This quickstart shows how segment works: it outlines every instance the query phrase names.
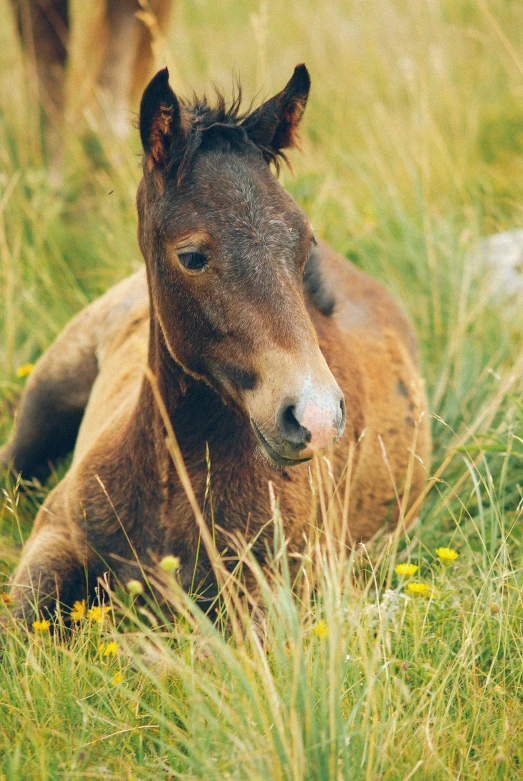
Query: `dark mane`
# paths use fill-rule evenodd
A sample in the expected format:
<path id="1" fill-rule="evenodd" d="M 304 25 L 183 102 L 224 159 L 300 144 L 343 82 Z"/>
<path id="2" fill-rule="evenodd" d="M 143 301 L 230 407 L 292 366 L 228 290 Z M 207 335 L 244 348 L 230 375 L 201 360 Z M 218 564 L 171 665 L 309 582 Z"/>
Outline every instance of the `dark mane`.
<path id="1" fill-rule="evenodd" d="M 282 160 L 288 164 L 287 156 L 280 150 L 257 145 L 249 139 L 243 123 L 252 112 L 252 103 L 247 109 L 242 111 L 242 88 L 238 82 L 229 105 L 223 94 L 215 87 L 216 99 L 214 105 L 210 104 L 206 95 L 199 97 L 194 94 L 191 101 L 181 98 L 180 102 L 183 116 L 185 135 L 184 143 L 181 148 L 172 150 L 170 166 L 176 170 L 176 178 L 180 183 L 191 167 L 198 151 L 234 151 L 242 153 L 257 147 L 268 164 L 274 164 L 278 174 Z"/>

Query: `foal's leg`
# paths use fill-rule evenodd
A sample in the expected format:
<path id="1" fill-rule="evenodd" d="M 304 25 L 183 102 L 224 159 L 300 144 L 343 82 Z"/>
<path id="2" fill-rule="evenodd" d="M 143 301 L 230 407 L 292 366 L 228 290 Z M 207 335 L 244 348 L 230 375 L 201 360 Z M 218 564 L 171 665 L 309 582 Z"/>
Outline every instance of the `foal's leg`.
<path id="1" fill-rule="evenodd" d="M 49 524 L 34 532 L 25 546 L 20 563 L 11 581 L 10 595 L 13 600 L 11 614 L 14 618 L 21 618 L 29 623 L 39 616 L 48 617 L 52 616 L 58 603 L 71 606 L 74 600 L 85 597 L 87 592 L 87 566 L 67 527 L 55 528 Z"/>
<path id="2" fill-rule="evenodd" d="M 85 596 L 88 556 L 85 535 L 76 524 L 69 519 L 67 509 L 67 500 L 69 493 L 69 475 L 51 492 L 36 519 L 33 531 L 23 550 L 20 562 L 10 581 L 10 595 L 12 599 L 12 616 L 31 622 L 38 614 L 47 617 L 53 614 L 57 601 L 70 605 L 73 600 Z"/>
<path id="3" fill-rule="evenodd" d="M 27 479 L 38 477 L 41 481 L 49 475 L 50 464 L 73 449 L 83 415 L 98 369 L 96 354 L 96 326 L 92 305 L 79 313 L 70 323 L 40 359 L 29 379 L 23 395 L 15 429 L 9 443 L 0 449 L 0 467 L 10 467 Z"/>

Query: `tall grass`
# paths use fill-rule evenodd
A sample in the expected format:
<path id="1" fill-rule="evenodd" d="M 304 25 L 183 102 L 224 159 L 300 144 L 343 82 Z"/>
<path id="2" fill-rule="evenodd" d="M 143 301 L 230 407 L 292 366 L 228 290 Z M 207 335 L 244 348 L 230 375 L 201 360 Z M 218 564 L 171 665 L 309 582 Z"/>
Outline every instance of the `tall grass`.
<path id="1" fill-rule="evenodd" d="M 173 608 L 174 624 L 167 624 L 152 601 L 141 605 L 128 595 L 112 595 L 114 611 L 102 625 L 84 618 L 68 636 L 10 628 L 0 662 L 0 779 L 245 779 L 405 781 L 409 779 L 520 779 L 522 774 L 522 655 L 521 484 L 523 407 L 521 402 L 522 328 L 518 302 L 496 299 L 475 252 L 479 235 L 522 225 L 523 5 L 509 0 L 384 0 L 380 3 L 282 0 L 278 3 L 184 0 L 176 9 L 166 46 L 157 51 L 176 66 L 175 80 L 188 90 L 212 92 L 211 81 L 232 90 L 232 68 L 238 70 L 247 96 L 280 90 L 297 62 L 306 61 L 314 84 L 303 130 L 305 155 L 293 154 L 294 177 L 284 171 L 283 182 L 311 218 L 317 234 L 382 281 L 401 299 L 416 326 L 433 414 L 434 456 L 432 488 L 409 535 L 383 537 L 349 556 L 336 545 L 328 499 L 333 494 L 325 464 L 318 463 L 317 490 L 326 492 L 323 530 L 305 552 L 296 581 L 290 580 L 276 501 L 272 573 L 262 575 L 246 549 L 243 565 L 255 572 L 266 618 L 251 617 L 236 581 L 223 593 L 224 621 L 213 624 L 161 570 L 148 573 Z M 15 369 L 40 355 L 73 313 L 138 264 L 134 194 L 139 175 L 138 138 L 133 134 L 126 149 L 105 128 L 80 81 L 89 70 L 87 5 L 74 2 L 79 24 L 73 35 L 71 78 L 72 108 L 68 120 L 61 185 L 55 186 L 49 173 L 34 86 L 17 45 L 7 0 L 0 0 L 0 251 L 0 332 L 1 432 L 8 433 L 22 384 Z M 7 579 L 47 488 L 23 495 L 6 479 L 0 518 L 0 576 Z M 427 596 L 410 596 L 393 569 L 399 560 L 419 565 L 415 578 L 429 587 Z M 433 551 L 450 544 L 461 556 L 446 567 Z M 97 650 L 114 638 L 120 648 L 114 657 Z"/>

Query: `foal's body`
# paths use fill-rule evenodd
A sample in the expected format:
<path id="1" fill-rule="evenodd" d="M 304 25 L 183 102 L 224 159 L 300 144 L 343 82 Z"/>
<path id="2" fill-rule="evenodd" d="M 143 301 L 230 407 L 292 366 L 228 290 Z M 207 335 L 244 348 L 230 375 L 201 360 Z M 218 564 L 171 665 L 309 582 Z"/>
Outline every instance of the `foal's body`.
<path id="1" fill-rule="evenodd" d="M 70 470 L 44 503 L 14 579 L 14 593 L 22 611 L 30 587 L 40 587 L 40 605 L 51 604 L 57 588 L 64 603 L 85 595 L 87 574 L 90 589 L 108 568 L 123 583 L 140 575 L 137 561 L 150 565 L 169 553 L 180 557 L 182 582 L 186 588 L 206 582 L 210 567 L 199 543 L 199 530 L 165 442 L 166 430 L 144 367 L 149 364 L 180 447 L 197 500 L 209 525 L 213 522 L 218 550 L 234 547 L 235 536 L 255 541 L 255 552 L 262 561 L 272 536 L 269 480 L 279 500 L 290 552 L 300 551 L 318 516 L 311 490 L 311 462 L 300 459 L 326 431 L 307 409 L 298 424 L 299 394 L 273 431 L 274 410 L 292 390 L 291 370 L 300 375 L 300 354 L 310 362 L 313 379 L 299 380 L 299 388 L 308 387 L 318 373 L 324 378 L 308 409 L 329 404 L 341 387 L 348 414 L 344 434 L 328 453 L 335 481 L 341 477 L 353 449 L 349 518 L 349 542 L 367 540 L 384 525 L 394 528 L 403 502 L 403 512 L 422 491 L 430 458 L 430 439 L 423 383 L 419 374 L 415 336 L 404 314 L 383 288 L 325 245 L 315 245 L 309 260 L 314 265 L 316 281 L 305 293 L 298 283 L 295 314 L 306 318 L 296 338 L 311 341 L 304 353 L 287 337 L 287 346 L 274 348 L 274 339 L 284 343 L 280 333 L 263 342 L 271 348 L 242 357 L 232 321 L 213 348 L 212 357 L 182 354 L 202 313 L 191 316 L 179 349 L 172 334 L 183 325 L 168 320 L 172 310 L 162 308 L 161 295 L 170 290 L 170 302 L 188 280 L 179 275 L 175 287 L 164 275 L 159 289 L 151 265 L 120 283 L 78 315 L 39 362 L 27 386 L 14 439 L 5 454 L 28 477 L 50 457 L 69 450 L 85 408 Z M 195 166 L 221 172 L 226 164 L 218 151 Z M 142 182 L 138 200 L 141 225 L 146 224 L 150 195 Z M 211 277 L 191 272 L 190 285 L 197 284 L 200 302 Z M 267 381 L 250 379 L 257 371 L 260 378 L 274 353 L 277 357 Z M 264 327 L 264 319 L 250 322 L 253 345 Z M 217 349 L 229 344 L 220 365 L 207 377 L 207 366 L 217 366 Z M 309 418 L 311 434 L 299 445 L 296 438 Z M 238 280 L 227 285 L 237 284 L 233 299 L 240 302 L 242 293 Z M 335 295 L 334 309 L 325 302 L 331 289 Z M 218 312 L 223 321 L 227 314 L 225 297 Z M 277 468 L 270 462 L 280 458 L 289 468 Z M 218 223 L 206 226 L 215 237 L 219 231 Z M 289 199 L 280 188 L 272 197 Z M 233 161 L 237 171 L 244 165 L 243 159 Z M 145 238 L 139 235 L 146 260 Z M 185 300 L 182 317 L 191 304 Z M 336 424 L 339 437 L 344 424 Z M 262 455 L 260 441 L 269 455 Z"/>
<path id="2" fill-rule="evenodd" d="M 110 568 L 123 580 L 140 575 L 125 536 L 129 536 L 142 563 L 172 553 L 181 557 L 184 585 L 198 584 L 207 572 L 194 573 L 195 554 L 198 548 L 198 529 L 185 493 L 176 479 L 167 449 L 157 453 L 149 437 L 156 416 L 152 407 L 144 428 L 137 431 L 134 416 L 141 392 L 148 398 L 147 382 L 143 384 L 149 334 L 149 300 L 145 270 L 139 270 L 81 312 L 42 358 L 28 383 L 27 401 L 35 412 L 57 405 L 47 422 L 51 425 L 88 399 L 69 472 L 51 494 L 36 521 L 33 537 L 37 551 L 42 535 L 49 536 L 46 569 L 52 573 L 54 552 L 82 548 L 91 565 L 91 578 Z M 417 353 L 414 333 L 404 314 L 382 287 L 324 244 L 318 247 L 326 283 L 335 288 L 337 305 L 331 317 L 325 317 L 310 303 L 308 307 L 323 353 L 346 397 L 348 414 L 344 437 L 331 455 L 335 474 L 339 476 L 347 461 L 350 442 L 355 444 L 349 533 L 354 541 L 366 541 L 386 523 L 392 528 L 397 523 L 398 509 L 389 466 L 401 492 L 413 448 L 424 461 L 423 466 L 415 459 L 410 497 L 418 496 L 423 487 L 431 453 L 427 422 L 425 398 L 417 367 Z M 203 508 L 209 470 L 205 451 L 208 443 L 215 523 L 231 532 L 254 537 L 271 516 L 268 482 L 272 480 L 293 549 L 298 551 L 315 521 L 316 509 L 311 496 L 309 462 L 285 471 L 274 470 L 262 455 L 252 460 L 257 443 L 248 421 L 240 419 L 209 387 L 184 375 L 185 392 L 170 412 L 198 501 Z M 38 429 L 43 439 L 57 435 L 44 429 L 46 421 L 26 419 L 31 431 L 30 451 L 17 453 L 20 464 L 32 457 Z M 390 465 L 384 461 L 380 437 Z M 114 560 L 112 553 L 132 563 Z M 144 512 L 152 518 L 152 524 L 145 522 Z M 93 551 L 107 551 L 101 559 Z"/>

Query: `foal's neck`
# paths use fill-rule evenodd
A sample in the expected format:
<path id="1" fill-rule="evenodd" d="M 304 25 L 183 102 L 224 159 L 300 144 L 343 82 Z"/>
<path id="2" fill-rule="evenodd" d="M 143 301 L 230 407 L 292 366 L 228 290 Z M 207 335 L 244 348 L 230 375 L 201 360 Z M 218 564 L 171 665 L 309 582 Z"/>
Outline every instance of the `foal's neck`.
<path id="1" fill-rule="evenodd" d="M 232 443 L 240 438 L 243 444 L 252 437 L 248 421 L 224 403 L 218 394 L 204 382 L 196 379 L 187 373 L 172 357 L 168 349 L 160 327 L 153 314 L 151 321 L 149 348 L 149 368 L 153 376 L 152 383 L 156 385 L 164 407 L 163 414 L 168 416 L 186 463 L 205 464 L 207 446 L 218 454 L 225 448 L 230 448 Z M 165 452 L 165 423 L 151 384 L 151 380 L 145 376 L 137 406 L 136 415 L 142 434 L 152 434 L 157 456 Z"/>

